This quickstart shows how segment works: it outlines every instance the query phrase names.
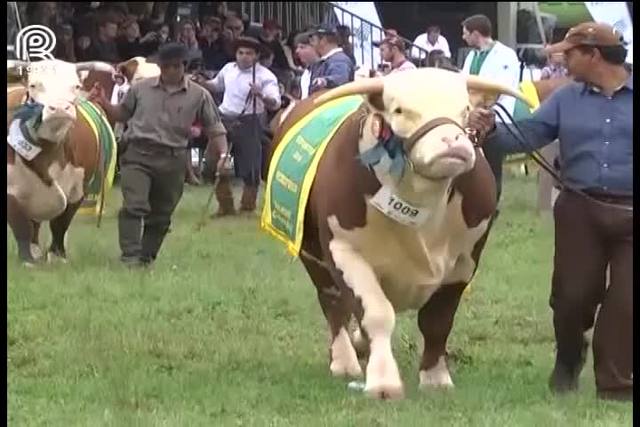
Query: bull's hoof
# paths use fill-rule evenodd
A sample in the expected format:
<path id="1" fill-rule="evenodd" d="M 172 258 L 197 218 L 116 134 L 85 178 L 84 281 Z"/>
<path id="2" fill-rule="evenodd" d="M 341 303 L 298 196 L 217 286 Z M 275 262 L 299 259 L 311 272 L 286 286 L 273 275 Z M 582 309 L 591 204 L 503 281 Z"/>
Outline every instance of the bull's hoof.
<path id="1" fill-rule="evenodd" d="M 401 383 L 399 384 L 378 384 L 366 387 L 364 391 L 366 395 L 372 398 L 379 400 L 399 400 L 404 398 L 404 388 Z"/>
<path id="2" fill-rule="evenodd" d="M 427 370 L 421 370 L 419 373 L 419 381 L 420 379 L 419 387 L 421 390 L 438 389 L 453 389 L 454 385 L 445 361 L 444 357 L 440 357 L 436 365 Z"/>
<path id="3" fill-rule="evenodd" d="M 383 352 L 372 352 L 372 356 L 369 359 L 366 374 L 366 387 L 364 391 L 370 397 L 383 400 L 391 400 L 402 399 L 404 396 L 404 389 L 397 365 L 391 354 Z"/>
<path id="4" fill-rule="evenodd" d="M 343 364 L 338 361 L 334 360 L 330 366 L 330 370 L 333 377 L 340 378 L 360 378 L 364 375 L 362 369 L 358 363 L 348 364 Z"/>
<path id="5" fill-rule="evenodd" d="M 58 252 L 60 251 L 49 250 L 46 255 L 46 259 L 48 263 L 52 264 L 54 263 L 58 263 L 67 264 L 68 262 L 65 253 Z"/>

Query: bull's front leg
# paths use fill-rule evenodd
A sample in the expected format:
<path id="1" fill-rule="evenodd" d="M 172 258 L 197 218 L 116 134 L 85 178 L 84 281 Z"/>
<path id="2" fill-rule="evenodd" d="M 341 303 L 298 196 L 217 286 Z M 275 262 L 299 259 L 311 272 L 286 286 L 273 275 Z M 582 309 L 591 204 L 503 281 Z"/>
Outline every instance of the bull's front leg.
<path id="1" fill-rule="evenodd" d="M 7 220 L 16 240 L 18 251 L 18 257 L 26 266 L 31 266 L 37 262 L 31 250 L 31 248 L 34 232 L 33 223 L 29 218 L 22 208 L 19 202 L 15 196 L 7 194 Z"/>
<path id="2" fill-rule="evenodd" d="M 422 359 L 420 365 L 419 379 L 420 389 L 437 388 L 450 388 L 454 386 L 447 366 L 446 355 L 446 346 L 448 337 L 452 328 L 455 314 L 462 294 L 467 284 L 462 283 L 441 286 L 420 310 L 418 316 L 418 325 L 424 337 L 424 347 Z"/>
<path id="3" fill-rule="evenodd" d="M 403 384 L 399 374 L 397 364 L 392 352 L 391 338 L 395 323 L 395 312 L 391 304 L 386 297 L 372 268 L 366 261 L 349 243 L 338 239 L 330 241 L 329 248 L 335 265 L 342 273 L 344 282 L 353 292 L 356 299 L 360 301 L 362 308 L 360 325 L 370 342 L 370 354 L 366 370 L 366 378 L 365 393 L 375 398 L 384 399 L 395 399 L 403 397 Z"/>

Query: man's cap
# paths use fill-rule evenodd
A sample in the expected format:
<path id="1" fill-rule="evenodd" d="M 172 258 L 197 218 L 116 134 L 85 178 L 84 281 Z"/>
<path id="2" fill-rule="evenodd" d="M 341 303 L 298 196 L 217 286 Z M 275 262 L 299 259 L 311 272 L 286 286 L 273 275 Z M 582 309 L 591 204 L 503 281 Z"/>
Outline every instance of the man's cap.
<path id="1" fill-rule="evenodd" d="M 317 35 L 336 35 L 337 33 L 336 27 L 332 25 L 330 25 L 324 24 L 326 25 L 321 25 L 316 27 L 312 30 L 312 34 Z"/>
<path id="2" fill-rule="evenodd" d="M 189 52 L 186 46 L 180 43 L 171 42 L 161 46 L 158 50 L 157 55 L 156 54 L 153 63 L 162 64 L 174 60 L 186 61 L 190 59 L 189 56 Z"/>
<path id="3" fill-rule="evenodd" d="M 241 48 L 249 48 L 254 49 L 259 54 L 262 50 L 262 45 L 256 38 L 243 36 L 237 38 L 234 42 L 234 52 Z"/>
<path id="4" fill-rule="evenodd" d="M 604 23 L 590 22 L 585 22 L 570 29 L 567 33 L 563 41 L 547 47 L 545 51 L 550 54 L 564 52 L 577 46 L 625 46 L 624 39 L 621 33 L 617 31 L 614 27 Z"/>

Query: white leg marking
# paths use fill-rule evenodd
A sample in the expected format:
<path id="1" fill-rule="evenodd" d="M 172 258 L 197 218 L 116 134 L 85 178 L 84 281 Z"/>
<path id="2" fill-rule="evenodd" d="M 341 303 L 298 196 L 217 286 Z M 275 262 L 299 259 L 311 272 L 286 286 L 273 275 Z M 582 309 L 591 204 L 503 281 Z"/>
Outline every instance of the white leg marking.
<path id="1" fill-rule="evenodd" d="M 33 243 L 31 243 L 30 246 L 30 250 L 32 257 L 36 260 L 42 258 L 43 254 L 43 253 L 40 247 L 37 245 Z"/>
<path id="2" fill-rule="evenodd" d="M 435 387 L 453 388 L 454 387 L 444 356 L 441 356 L 438 360 L 437 364 L 428 370 L 426 371 L 422 370 L 419 372 L 420 388 Z"/>
<path id="3" fill-rule="evenodd" d="M 391 346 L 391 336 L 395 323 L 395 313 L 392 306 L 385 296 L 373 271 L 367 263 L 348 243 L 335 239 L 330 242 L 329 248 L 337 267 L 342 271 L 345 282 L 361 300 L 364 310 L 364 315 L 361 323 L 367 332 L 371 341 L 371 352 L 366 371 L 366 383 L 365 392 L 373 397 L 380 398 L 403 398 L 403 386 L 396 362 L 393 356 Z"/>
<path id="4" fill-rule="evenodd" d="M 331 350 L 332 360 L 330 365 L 330 369 L 333 375 L 339 377 L 347 376 L 354 377 L 358 377 L 362 376 L 362 370 L 359 364 L 355 350 L 352 345 L 348 335 L 345 329 L 341 328 L 339 333 L 335 338 L 331 346 Z"/>

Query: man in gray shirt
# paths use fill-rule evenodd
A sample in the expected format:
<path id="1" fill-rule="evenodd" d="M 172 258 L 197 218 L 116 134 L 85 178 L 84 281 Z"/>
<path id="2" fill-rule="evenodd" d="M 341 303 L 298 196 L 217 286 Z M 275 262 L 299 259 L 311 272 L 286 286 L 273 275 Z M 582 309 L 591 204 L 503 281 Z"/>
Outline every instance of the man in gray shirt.
<path id="1" fill-rule="evenodd" d="M 633 141 L 633 74 L 624 64 L 627 53 L 622 36 L 609 25 L 590 22 L 571 28 L 562 42 L 548 48 L 549 53 L 564 52 L 569 73 L 577 80 L 559 89 L 541 105 L 531 118 L 517 122 L 530 144 L 526 146 L 516 140 L 501 123 L 495 126 L 493 112 L 481 108 L 470 113 L 469 125 L 487 136 L 485 145 L 492 145 L 507 153 L 526 152 L 541 148 L 559 138 L 563 188 L 554 207 L 555 231 L 555 255 L 550 304 L 553 310 L 553 320 L 557 347 L 555 367 L 550 380 L 550 387 L 558 393 L 577 389 L 578 378 L 585 361 L 588 344 L 584 335 L 594 324 L 596 309 L 600 307 L 593 338 L 594 369 L 598 396 L 602 398 L 631 400 L 633 393 L 633 290 L 632 264 L 633 244 Z M 606 269 L 610 268 L 610 282 L 607 289 Z"/>
<path id="2" fill-rule="evenodd" d="M 144 79 L 133 85 L 120 105 L 111 105 L 99 88 L 95 88 L 90 97 L 103 107 L 109 117 L 115 121 L 128 122 L 128 128 L 123 136 L 124 146 L 120 157 L 123 205 L 119 213 L 119 238 L 123 263 L 133 266 L 147 265 L 155 260 L 171 222 L 171 217 L 182 196 L 186 170 L 188 141 L 191 126 L 195 120 L 201 122 L 211 144 L 224 154 L 227 149 L 226 132 L 212 97 L 204 88 L 186 78 L 185 66 L 188 55 L 187 47 L 172 42 L 161 47 L 158 53 L 158 61 L 161 72 L 160 76 Z"/>

